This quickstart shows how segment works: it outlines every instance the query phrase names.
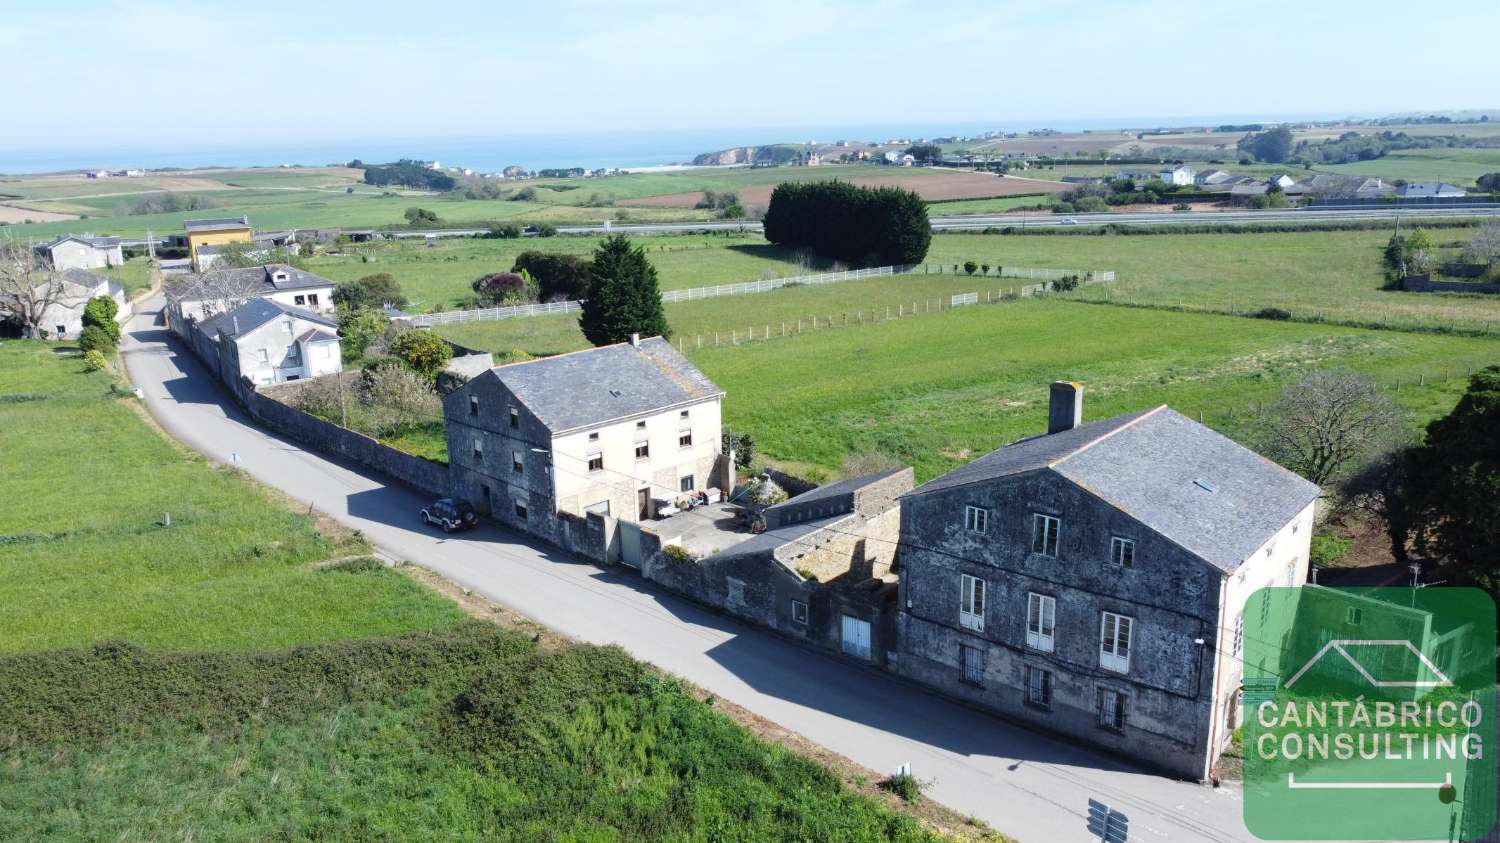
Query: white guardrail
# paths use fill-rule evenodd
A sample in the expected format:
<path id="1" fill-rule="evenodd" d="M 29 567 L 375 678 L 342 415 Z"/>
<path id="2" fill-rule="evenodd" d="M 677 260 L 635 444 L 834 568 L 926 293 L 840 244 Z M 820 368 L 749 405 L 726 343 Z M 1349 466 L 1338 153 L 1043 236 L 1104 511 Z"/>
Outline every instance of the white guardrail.
<path id="1" fill-rule="evenodd" d="M 941 265 L 916 264 L 881 267 L 753 281 L 707 287 L 664 291 L 661 296 L 663 302 L 677 302 L 765 292 L 787 287 L 838 283 L 877 277 L 913 274 L 954 274 Z M 557 302 L 454 311 L 414 315 L 409 319 L 413 325 L 423 326 L 528 317 L 556 313 L 576 312 L 581 310 L 582 301 L 570 300 Z M 997 274 L 980 276 L 1050 280 L 1075 275 L 1093 282 L 1114 281 L 1115 271 L 1100 270 L 1088 271 L 1044 269 L 1020 267 L 1000 267 Z"/>

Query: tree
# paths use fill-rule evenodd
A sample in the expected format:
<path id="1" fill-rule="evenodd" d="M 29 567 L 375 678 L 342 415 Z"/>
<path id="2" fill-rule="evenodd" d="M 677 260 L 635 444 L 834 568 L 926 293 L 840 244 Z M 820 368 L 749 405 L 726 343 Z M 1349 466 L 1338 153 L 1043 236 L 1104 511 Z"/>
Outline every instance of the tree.
<path id="1" fill-rule="evenodd" d="M 534 300 L 536 291 L 534 283 L 528 283 L 528 278 L 520 273 L 508 272 L 486 274 L 474 280 L 471 285 L 477 300 L 483 306 L 514 305 Z"/>
<path id="2" fill-rule="evenodd" d="M 120 337 L 120 327 L 115 318 L 118 312 L 118 304 L 111 296 L 96 296 L 88 301 L 85 306 L 81 321 L 84 326 L 97 326 L 108 335 L 113 343 L 118 344 Z"/>
<path id="3" fill-rule="evenodd" d="M 656 272 L 640 247 L 633 246 L 625 235 L 616 235 L 604 241 L 595 251 L 588 272 L 588 287 L 579 320 L 580 327 L 588 341 L 598 346 L 627 341 L 633 333 L 644 337 L 668 335 L 670 330 L 663 309 Z"/>
<path id="4" fill-rule="evenodd" d="M 1490 366 L 1471 376 L 1466 392 L 1450 414 L 1429 424 L 1424 445 L 1418 448 L 1412 463 L 1420 509 L 1417 515 L 1417 547 L 1424 552 L 1439 555 L 1458 580 L 1479 584 L 1493 593 L 1500 584 L 1500 366 Z"/>
<path id="5" fill-rule="evenodd" d="M 381 309 L 387 304 L 397 308 L 405 308 L 409 302 L 397 280 L 390 273 L 378 273 L 364 276 L 356 280 L 340 282 L 336 285 L 333 295 L 333 300 L 336 306 L 353 310 L 370 308 Z"/>
<path id="6" fill-rule="evenodd" d="M 411 369 L 425 377 L 430 381 L 447 365 L 452 356 L 452 348 L 436 333 L 428 329 L 412 329 L 399 332 L 390 341 L 390 352 Z"/>
<path id="7" fill-rule="evenodd" d="M 913 144 L 906 149 L 904 154 L 912 155 L 916 163 L 932 163 L 942 160 L 942 151 L 940 146 L 933 144 Z"/>
<path id="8" fill-rule="evenodd" d="M 747 432 L 740 432 L 727 425 L 722 428 L 721 439 L 721 452 L 725 454 L 733 453 L 736 467 L 746 469 L 750 468 L 756 453 L 756 446 L 753 436 Z"/>
<path id="9" fill-rule="evenodd" d="M 374 308 L 356 308 L 340 307 L 338 310 L 339 334 L 341 338 L 341 355 L 345 362 L 353 362 L 361 358 L 376 339 L 384 335 L 391 322 L 382 311 Z"/>
<path id="10" fill-rule="evenodd" d="M 577 255 L 551 253 L 529 250 L 520 253 L 515 259 L 511 271 L 528 273 L 537 281 L 537 297 L 542 301 L 575 300 L 585 298 L 588 281 L 588 262 Z"/>
<path id="11" fill-rule="evenodd" d="M 764 219 L 764 235 L 768 241 L 793 249 L 808 248 L 835 260 L 867 265 L 921 263 L 931 243 L 931 227 L 925 202 L 914 192 L 897 188 L 865 188 L 838 181 L 801 183 L 785 182 L 774 188 Z"/>
<path id="12" fill-rule="evenodd" d="M 1293 147 L 1293 135 L 1287 128 L 1282 127 L 1261 133 L 1249 135 L 1239 143 L 1240 151 L 1248 151 L 1257 159 L 1263 162 L 1280 163 L 1286 161 Z"/>
<path id="13" fill-rule="evenodd" d="M 1465 244 L 1462 253 L 1465 260 L 1472 263 L 1492 265 L 1500 262 L 1500 222 L 1492 220 L 1483 224 Z"/>
<path id="14" fill-rule="evenodd" d="M 368 409 L 378 435 L 389 435 L 406 426 L 441 417 L 441 405 L 430 380 L 420 373 L 403 366 L 374 366 L 361 373 L 359 384 L 359 399 Z"/>
<path id="15" fill-rule="evenodd" d="M 1408 547 L 1413 531 L 1413 513 L 1414 507 L 1412 483 L 1413 448 L 1403 443 L 1379 453 L 1351 472 L 1349 476 L 1339 487 L 1339 504 L 1341 508 L 1362 512 L 1384 526 L 1394 560 L 1405 565 L 1409 557 Z"/>
<path id="16" fill-rule="evenodd" d="M 36 258 L 29 248 L 8 238 L 2 238 L 0 242 L 0 317 L 19 323 L 24 337 L 37 338 L 45 327 L 44 320 L 53 308 L 72 308 L 84 299 L 77 287 L 65 283 Z"/>
<path id="17" fill-rule="evenodd" d="M 112 354 L 116 348 L 116 343 L 109 333 L 97 325 L 89 325 L 82 329 L 77 344 L 80 350 L 86 352 L 97 351 L 104 355 Z"/>
<path id="18" fill-rule="evenodd" d="M 1324 371 L 1315 373 L 1286 388 L 1265 414 L 1257 432 L 1257 442 L 1262 453 L 1320 486 L 1324 486 L 1347 470 L 1390 446 L 1404 428 L 1405 420 L 1402 412 L 1369 378 L 1354 373 Z"/>
<path id="19" fill-rule="evenodd" d="M 409 225 L 416 227 L 427 225 L 435 225 L 440 223 L 440 219 L 434 211 L 418 207 L 412 207 L 405 210 L 404 216 Z"/>
<path id="20" fill-rule="evenodd" d="M 1500 192 L 1500 172 L 1483 174 L 1476 179 L 1476 184 L 1481 191 L 1494 192 Z"/>
<path id="21" fill-rule="evenodd" d="M 1436 245 L 1431 235 L 1427 230 L 1419 228 L 1412 231 L 1405 239 L 1405 248 L 1408 273 L 1424 273 L 1430 271 L 1435 262 L 1434 252 Z"/>

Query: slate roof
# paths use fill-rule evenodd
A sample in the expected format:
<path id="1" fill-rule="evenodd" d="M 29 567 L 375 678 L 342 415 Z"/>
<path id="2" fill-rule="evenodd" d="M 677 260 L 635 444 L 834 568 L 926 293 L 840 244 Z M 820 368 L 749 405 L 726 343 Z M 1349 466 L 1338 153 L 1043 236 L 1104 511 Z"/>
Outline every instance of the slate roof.
<path id="1" fill-rule="evenodd" d="M 213 337 L 222 332 L 234 339 L 250 333 L 269 322 L 281 316 L 293 316 L 328 328 L 337 329 L 335 322 L 313 311 L 287 305 L 264 298 L 255 298 L 225 313 L 206 321 L 201 328 L 208 336 Z"/>
<path id="2" fill-rule="evenodd" d="M 314 328 L 306 331 L 297 338 L 297 342 L 302 343 L 320 343 L 325 342 L 338 341 L 339 338 L 335 332 L 330 331 L 319 328 Z"/>
<path id="3" fill-rule="evenodd" d="M 1029 471 L 1050 470 L 1115 507 L 1224 572 L 1232 571 L 1319 495 L 1319 487 L 1204 426 L 1163 406 L 1084 425 L 1061 433 L 1033 437 L 1001 448 L 909 492 L 913 496 L 961 485 L 999 479 Z"/>
<path id="4" fill-rule="evenodd" d="M 815 488 L 767 508 L 767 513 L 795 506 L 799 506 L 849 495 L 861 488 L 892 476 L 905 470 L 905 468 L 896 468 L 885 471 L 840 481 Z"/>
<path id="5" fill-rule="evenodd" d="M 248 217 L 242 216 L 234 218 L 223 218 L 188 220 L 184 222 L 184 231 L 189 232 L 203 232 L 229 230 L 235 230 L 249 227 Z"/>
<path id="6" fill-rule="evenodd" d="M 493 368 L 491 372 L 555 435 L 672 407 L 725 394 L 662 337 L 641 340 L 639 346 L 623 343 Z"/>
<path id="7" fill-rule="evenodd" d="M 87 235 L 64 234 L 45 244 L 41 247 L 50 249 L 66 241 L 72 240 L 96 248 L 111 248 L 122 245 L 122 241 L 120 237 Z"/>
<path id="8" fill-rule="evenodd" d="M 1463 196 L 1467 193 L 1460 187 L 1446 183 L 1434 181 L 1409 183 L 1397 189 L 1397 195 L 1405 197 Z"/>
<path id="9" fill-rule="evenodd" d="M 60 271 L 54 274 L 64 285 L 78 287 L 91 291 L 104 284 L 110 284 L 112 288 L 120 286 L 105 277 L 77 267 Z"/>
<path id="10" fill-rule="evenodd" d="M 284 264 L 271 264 L 262 266 L 210 270 L 192 281 L 174 285 L 169 297 L 179 301 L 197 301 L 202 294 L 200 289 L 204 280 L 212 279 L 215 283 L 212 289 L 219 290 L 225 288 L 240 290 L 246 295 L 260 296 L 274 292 L 324 288 L 336 286 L 334 281 Z M 279 272 L 286 272 L 286 279 L 277 283 L 272 276 Z M 212 247 L 204 247 L 200 252 L 207 252 Z M 221 280 L 229 283 L 219 284 Z"/>

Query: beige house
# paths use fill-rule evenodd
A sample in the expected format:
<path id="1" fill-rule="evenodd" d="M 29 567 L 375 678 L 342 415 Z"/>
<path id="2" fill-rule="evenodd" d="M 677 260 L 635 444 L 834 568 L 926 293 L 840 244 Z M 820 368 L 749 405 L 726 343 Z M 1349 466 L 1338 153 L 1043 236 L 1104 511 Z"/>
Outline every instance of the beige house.
<path id="1" fill-rule="evenodd" d="M 558 512 L 582 517 L 589 513 L 630 522 L 644 521 L 690 492 L 715 488 L 728 492 L 730 461 L 720 454 L 722 391 L 665 340 L 657 337 L 489 369 L 443 399 L 453 493 L 471 501 L 481 513 L 538 535 L 551 535 Z"/>

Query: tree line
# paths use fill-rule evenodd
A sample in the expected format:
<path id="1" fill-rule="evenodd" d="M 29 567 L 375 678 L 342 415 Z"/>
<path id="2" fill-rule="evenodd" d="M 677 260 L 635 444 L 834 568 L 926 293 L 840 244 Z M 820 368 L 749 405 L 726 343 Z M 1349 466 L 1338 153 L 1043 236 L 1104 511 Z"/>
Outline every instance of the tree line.
<path id="1" fill-rule="evenodd" d="M 782 183 L 774 189 L 763 222 L 766 240 L 790 248 L 807 248 L 832 259 L 863 265 L 895 265 L 919 263 L 925 258 L 932 234 L 925 201 L 912 191 L 892 187 L 866 188 L 839 181 Z"/>
<path id="2" fill-rule="evenodd" d="M 420 162 L 408 159 L 402 159 L 394 163 L 383 165 L 366 165 L 364 171 L 364 182 L 374 186 L 385 186 L 394 185 L 417 189 L 423 189 L 439 191 L 451 191 L 457 186 L 455 179 L 438 171 L 432 170 Z"/>

